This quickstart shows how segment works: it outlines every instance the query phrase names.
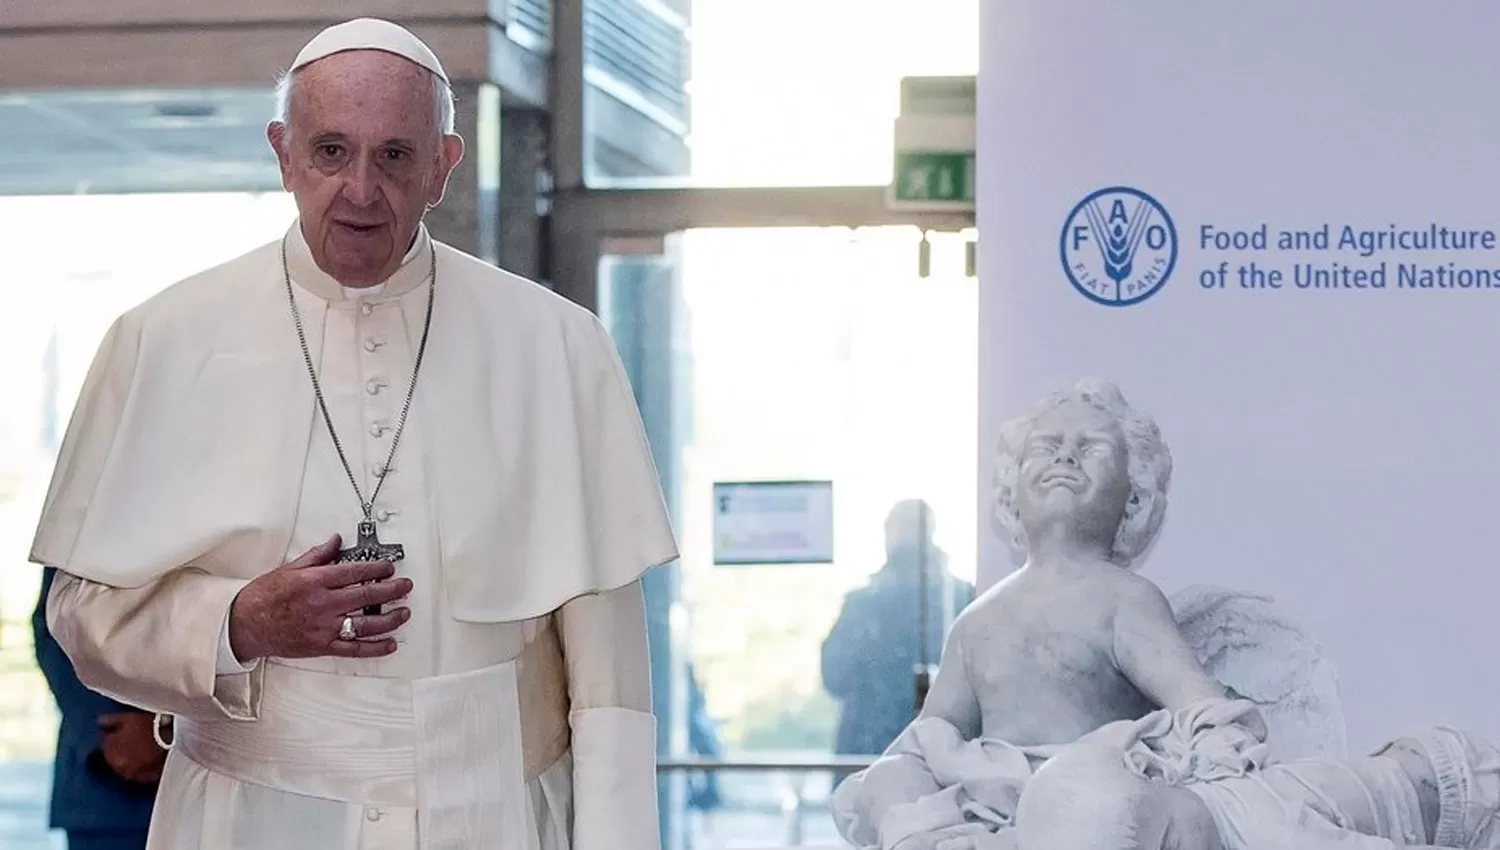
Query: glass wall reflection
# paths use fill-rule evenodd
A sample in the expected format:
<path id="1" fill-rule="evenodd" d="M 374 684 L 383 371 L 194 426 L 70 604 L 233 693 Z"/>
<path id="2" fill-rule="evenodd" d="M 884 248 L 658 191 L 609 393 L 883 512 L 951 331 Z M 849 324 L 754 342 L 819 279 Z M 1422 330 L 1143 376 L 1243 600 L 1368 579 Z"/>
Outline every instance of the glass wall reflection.
<path id="1" fill-rule="evenodd" d="M 876 756 L 910 719 L 918 698 L 917 663 L 935 664 L 948 626 L 972 594 L 976 545 L 977 285 L 967 274 L 967 234 L 930 234 L 928 275 L 922 275 L 922 233 L 910 228 L 819 229 L 691 231 L 674 237 L 660 258 L 612 258 L 603 265 L 605 318 L 625 356 L 673 503 L 683 556 L 663 594 L 674 603 L 656 612 L 652 639 L 666 762 L 708 758 L 761 764 L 756 769 L 673 771 L 662 788 L 669 848 L 828 846 L 838 843 L 826 806 L 834 771 L 767 768 L 764 763 L 826 764 L 833 756 Z M 714 565 L 714 485 L 722 481 L 833 481 L 835 561 L 831 564 Z"/>

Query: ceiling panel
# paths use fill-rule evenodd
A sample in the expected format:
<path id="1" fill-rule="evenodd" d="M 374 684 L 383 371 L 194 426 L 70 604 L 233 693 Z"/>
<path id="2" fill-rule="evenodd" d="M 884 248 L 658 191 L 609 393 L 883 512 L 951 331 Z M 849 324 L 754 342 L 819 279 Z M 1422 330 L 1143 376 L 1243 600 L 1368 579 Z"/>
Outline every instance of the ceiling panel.
<path id="1" fill-rule="evenodd" d="M 187 91 L 112 91 L 84 90 L 0 94 L 0 195 L 177 191 L 272 190 L 280 187 L 274 159 L 265 140 L 265 126 L 274 109 L 274 95 L 269 89 L 212 89 Z"/>

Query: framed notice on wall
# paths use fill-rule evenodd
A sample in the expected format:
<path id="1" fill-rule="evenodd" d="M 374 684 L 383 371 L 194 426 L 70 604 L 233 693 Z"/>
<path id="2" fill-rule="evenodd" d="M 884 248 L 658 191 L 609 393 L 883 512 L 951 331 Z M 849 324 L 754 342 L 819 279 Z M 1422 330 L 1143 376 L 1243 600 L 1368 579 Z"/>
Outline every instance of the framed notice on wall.
<path id="1" fill-rule="evenodd" d="M 824 564 L 833 562 L 833 489 L 831 481 L 775 481 L 771 482 L 723 482 L 714 484 L 714 564 L 724 566 L 787 564 Z"/>

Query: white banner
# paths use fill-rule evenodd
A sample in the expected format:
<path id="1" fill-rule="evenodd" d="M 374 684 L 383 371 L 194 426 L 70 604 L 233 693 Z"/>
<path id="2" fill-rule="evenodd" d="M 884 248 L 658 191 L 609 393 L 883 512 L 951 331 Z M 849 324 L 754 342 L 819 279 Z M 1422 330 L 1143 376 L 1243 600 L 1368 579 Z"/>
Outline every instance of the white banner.
<path id="1" fill-rule="evenodd" d="M 979 115 L 979 225 L 981 233 L 981 582 L 993 582 L 1012 564 L 988 516 L 997 428 L 1049 393 L 1087 376 L 1107 377 L 1160 423 L 1176 462 L 1166 526 L 1143 572 L 1168 591 L 1204 581 L 1271 594 L 1321 642 L 1341 677 L 1352 752 L 1436 723 L 1454 723 L 1494 737 L 1500 692 L 1500 563 L 1500 236 L 1499 4 L 1486 1 L 1344 0 L 1205 3 L 1194 0 L 1013 0 L 983 4 Z"/>

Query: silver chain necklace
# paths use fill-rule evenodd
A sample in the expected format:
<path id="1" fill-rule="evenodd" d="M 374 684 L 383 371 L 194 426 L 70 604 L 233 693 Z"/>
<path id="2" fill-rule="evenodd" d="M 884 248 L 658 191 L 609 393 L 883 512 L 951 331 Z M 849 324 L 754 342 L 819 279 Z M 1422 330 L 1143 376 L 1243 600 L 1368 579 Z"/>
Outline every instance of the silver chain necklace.
<path id="1" fill-rule="evenodd" d="M 399 544 L 384 544 L 379 540 L 373 513 L 374 504 L 391 469 L 411 407 L 431 327 L 436 284 L 436 250 L 430 251 L 429 291 L 424 324 L 407 392 L 393 436 L 390 451 L 384 465 L 376 474 L 377 480 L 370 497 L 366 499 L 344 451 L 328 409 L 297 305 L 286 254 L 286 242 L 284 238 L 281 247 L 284 279 L 290 308 L 317 403 L 336 451 L 361 506 L 363 518 L 358 525 L 357 544 L 340 550 L 336 562 L 400 561 L 404 556 L 404 548 Z M 380 606 L 372 606 L 363 610 L 368 616 L 381 613 Z"/>

